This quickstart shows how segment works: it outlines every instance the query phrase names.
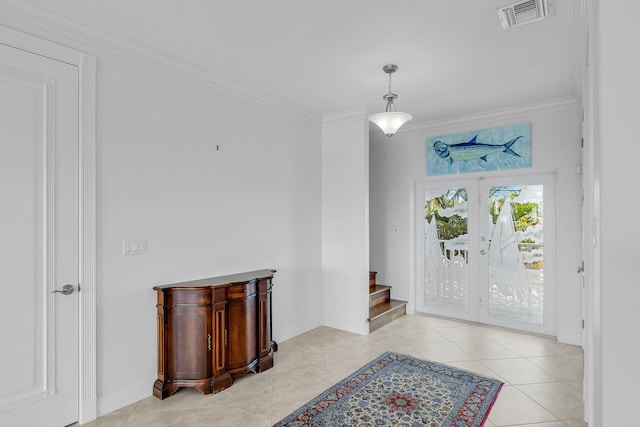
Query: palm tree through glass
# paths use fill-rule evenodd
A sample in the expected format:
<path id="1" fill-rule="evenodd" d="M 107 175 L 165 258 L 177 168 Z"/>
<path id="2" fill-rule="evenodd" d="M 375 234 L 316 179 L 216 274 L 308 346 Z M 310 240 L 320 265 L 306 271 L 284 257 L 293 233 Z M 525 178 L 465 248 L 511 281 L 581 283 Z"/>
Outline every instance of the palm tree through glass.
<path id="1" fill-rule="evenodd" d="M 450 189 L 431 190 L 425 191 L 425 286 L 424 301 L 426 306 L 466 311 L 468 307 L 468 249 L 467 190 L 463 188 L 448 188 Z"/>
<path id="2" fill-rule="evenodd" d="M 539 324 L 543 324 L 544 276 L 543 185 L 530 185 L 526 186 L 489 187 L 489 223 L 491 235 L 489 250 L 490 316 L 511 319 Z"/>
<path id="3" fill-rule="evenodd" d="M 489 317 L 529 322 L 542 325 L 543 321 L 544 274 L 543 207 L 543 185 L 491 186 L 486 197 L 488 207 L 481 215 L 488 223 L 488 277 L 472 284 L 486 289 L 480 294 L 484 296 L 488 285 L 489 305 Z M 466 188 L 443 188 L 425 191 L 424 217 L 425 223 L 424 250 L 424 304 L 429 307 L 468 312 L 469 304 L 469 274 L 468 193 Z M 483 263 L 486 258 L 480 257 Z"/>

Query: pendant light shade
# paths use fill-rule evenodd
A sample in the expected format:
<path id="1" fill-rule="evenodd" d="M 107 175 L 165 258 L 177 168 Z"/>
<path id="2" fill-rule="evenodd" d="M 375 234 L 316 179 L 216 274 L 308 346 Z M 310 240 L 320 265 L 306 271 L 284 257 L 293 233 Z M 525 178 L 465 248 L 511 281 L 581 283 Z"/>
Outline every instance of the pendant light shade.
<path id="1" fill-rule="evenodd" d="M 398 96 L 391 91 L 391 74 L 397 70 L 397 65 L 390 64 L 383 67 L 383 71 L 389 75 L 389 92 L 382 97 L 387 103 L 385 112 L 374 114 L 369 117 L 369 121 L 377 125 L 383 132 L 386 136 L 390 137 L 394 135 L 400 127 L 413 118 L 412 115 L 404 112 L 397 112 L 394 101 Z"/>
<path id="2" fill-rule="evenodd" d="M 377 125 L 383 132 L 386 136 L 390 136 L 394 135 L 401 126 L 412 119 L 412 115 L 407 113 L 401 112 L 383 112 L 374 114 L 369 117 L 369 121 Z"/>

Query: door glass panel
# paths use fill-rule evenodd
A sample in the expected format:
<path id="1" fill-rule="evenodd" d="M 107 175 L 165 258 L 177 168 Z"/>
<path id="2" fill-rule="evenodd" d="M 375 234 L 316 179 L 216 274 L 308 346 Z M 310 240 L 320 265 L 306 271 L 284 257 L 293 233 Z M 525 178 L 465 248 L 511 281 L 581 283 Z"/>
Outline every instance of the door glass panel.
<path id="1" fill-rule="evenodd" d="M 543 198 L 543 185 L 521 185 L 519 186 L 498 186 L 489 188 L 488 201 L 488 217 L 490 234 L 489 257 L 490 317 L 523 321 L 543 325 L 544 281 Z"/>
<path id="2" fill-rule="evenodd" d="M 425 191 L 424 217 L 425 223 L 424 250 L 424 302 L 426 306 L 464 311 L 468 311 L 468 265 L 469 261 L 468 242 L 468 227 L 467 188 L 445 188 Z"/>

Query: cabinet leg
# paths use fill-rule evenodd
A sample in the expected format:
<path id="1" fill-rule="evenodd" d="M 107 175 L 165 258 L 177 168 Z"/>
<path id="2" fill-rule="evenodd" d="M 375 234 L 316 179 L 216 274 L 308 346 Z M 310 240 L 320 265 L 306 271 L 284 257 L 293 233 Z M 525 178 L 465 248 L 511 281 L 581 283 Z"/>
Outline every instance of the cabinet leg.
<path id="1" fill-rule="evenodd" d="M 273 357 L 270 355 L 264 357 L 260 359 L 259 364 L 259 372 L 262 372 L 271 368 L 274 366 Z"/>
<path id="2" fill-rule="evenodd" d="M 161 400 L 165 399 L 165 398 L 169 397 L 177 391 L 179 387 L 174 385 L 166 384 L 159 380 L 155 380 L 153 388 L 153 395 L 157 398 Z"/>
<path id="3" fill-rule="evenodd" d="M 208 383 L 199 384 L 195 386 L 196 389 L 204 394 L 210 394 L 213 392 L 213 388 L 210 381 L 206 382 Z"/>
<path id="4" fill-rule="evenodd" d="M 212 385 L 214 393 L 217 393 L 222 390 L 231 386 L 233 382 L 233 379 L 231 375 L 227 374 L 222 374 L 222 375 L 212 378 Z"/>

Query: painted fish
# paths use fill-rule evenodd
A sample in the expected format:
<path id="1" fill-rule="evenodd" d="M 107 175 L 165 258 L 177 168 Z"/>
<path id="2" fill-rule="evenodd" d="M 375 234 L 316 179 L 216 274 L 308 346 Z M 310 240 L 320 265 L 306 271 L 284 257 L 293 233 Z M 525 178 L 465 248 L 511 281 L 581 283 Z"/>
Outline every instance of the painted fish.
<path id="1" fill-rule="evenodd" d="M 449 158 L 449 163 L 453 164 L 454 160 L 458 160 L 463 161 L 481 159 L 487 162 L 487 156 L 494 153 L 498 153 L 502 152 L 521 157 L 518 153 L 514 152 L 510 147 L 519 139 L 523 136 L 519 136 L 503 144 L 495 145 L 479 143 L 476 141 L 477 135 L 468 142 L 456 144 L 447 144 L 439 140 L 434 142 L 433 148 L 440 158 Z"/>

